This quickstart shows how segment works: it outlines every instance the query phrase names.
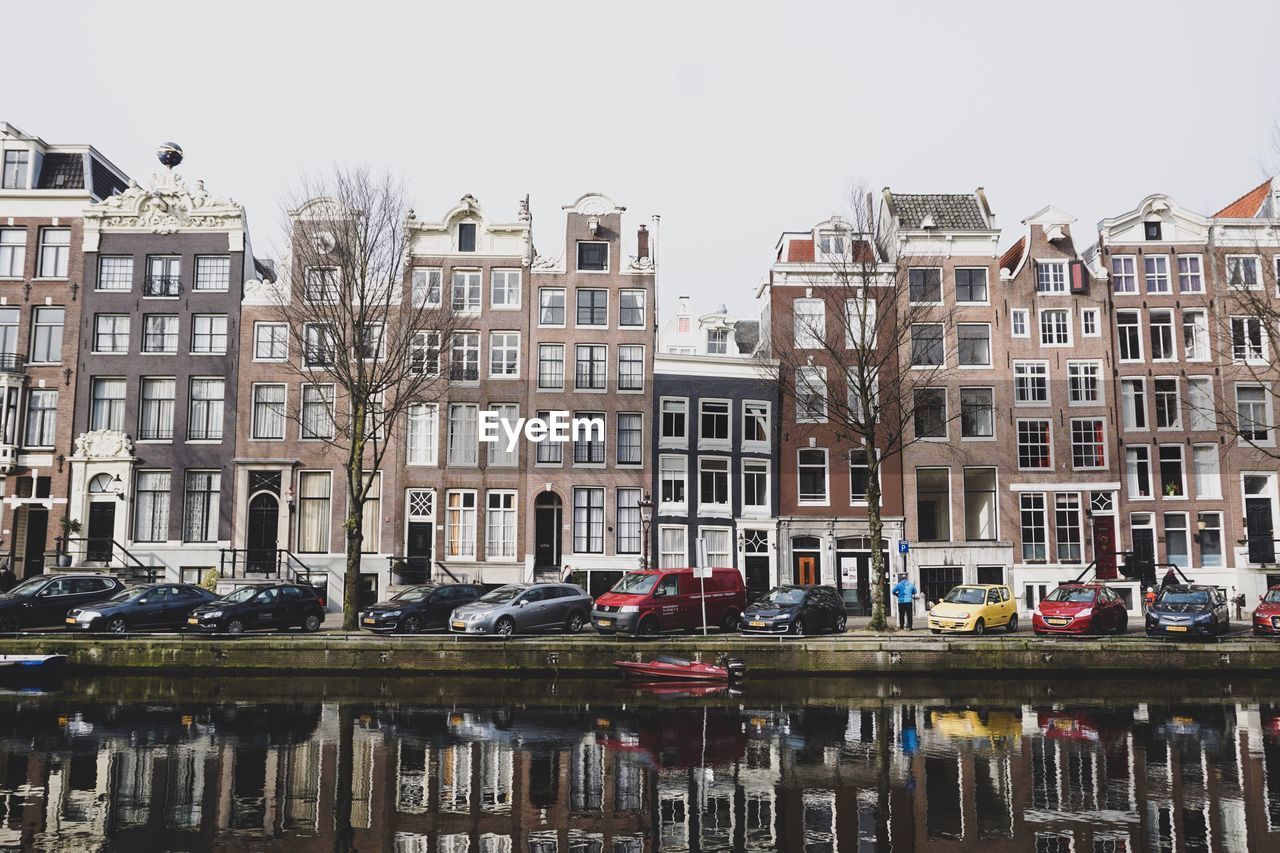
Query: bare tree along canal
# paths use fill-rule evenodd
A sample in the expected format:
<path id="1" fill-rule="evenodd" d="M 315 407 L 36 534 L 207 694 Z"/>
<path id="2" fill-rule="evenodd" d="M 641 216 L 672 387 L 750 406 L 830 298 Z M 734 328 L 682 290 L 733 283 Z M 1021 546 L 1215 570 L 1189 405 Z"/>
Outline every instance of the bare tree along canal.
<path id="1" fill-rule="evenodd" d="M 0 688 L 0 850 L 259 851 L 391 851 L 411 853 L 650 853 L 658 851 L 806 851 L 1263 851 L 1280 849 L 1280 688 L 1259 679 L 1186 683 L 872 680 L 748 682 L 742 689 L 603 685 L 599 681 L 509 682 L 427 679 L 134 678 L 74 676 L 59 682 Z"/>

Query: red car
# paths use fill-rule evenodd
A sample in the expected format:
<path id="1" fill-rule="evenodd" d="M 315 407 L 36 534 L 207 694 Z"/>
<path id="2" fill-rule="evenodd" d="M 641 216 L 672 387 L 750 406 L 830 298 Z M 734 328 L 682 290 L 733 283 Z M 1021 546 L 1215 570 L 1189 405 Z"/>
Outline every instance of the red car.
<path id="1" fill-rule="evenodd" d="M 1253 616 L 1253 634 L 1258 635 L 1280 635 L 1280 584 L 1270 588 L 1265 595 L 1261 596 Z"/>
<path id="2" fill-rule="evenodd" d="M 1032 627 L 1035 635 L 1056 634 L 1084 634 L 1123 633 L 1127 630 L 1128 614 L 1123 601 L 1116 593 L 1104 584 L 1097 583 L 1062 584 L 1041 601 L 1032 614 Z"/>

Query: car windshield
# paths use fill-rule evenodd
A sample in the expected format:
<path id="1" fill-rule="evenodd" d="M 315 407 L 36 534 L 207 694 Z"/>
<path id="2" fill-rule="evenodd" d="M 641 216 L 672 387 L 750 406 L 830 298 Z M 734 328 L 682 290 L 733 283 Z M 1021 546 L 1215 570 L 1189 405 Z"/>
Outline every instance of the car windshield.
<path id="1" fill-rule="evenodd" d="M 971 605 L 976 605 L 984 603 L 986 599 L 986 591 L 978 588 L 962 587 L 957 587 L 949 591 L 943 600 L 944 602 Z"/>
<path id="2" fill-rule="evenodd" d="M 1088 603 L 1093 601 L 1095 597 L 1095 591 L 1091 589 L 1066 587 L 1059 587 L 1050 593 L 1045 600 L 1053 602 Z"/>
<path id="3" fill-rule="evenodd" d="M 32 578 L 18 585 L 11 590 L 9 594 L 16 596 L 27 597 L 33 596 L 42 588 L 46 581 L 46 578 Z"/>
<path id="4" fill-rule="evenodd" d="M 504 603 L 510 601 L 524 591 L 525 587 L 514 585 L 506 585 L 493 590 L 481 597 L 477 602 L 484 603 Z"/>
<path id="5" fill-rule="evenodd" d="M 781 606 L 799 605 L 803 602 L 805 595 L 805 590 L 797 588 L 779 588 L 770 591 L 761 601 L 761 603 L 771 604 Z"/>
<path id="6" fill-rule="evenodd" d="M 611 591 L 615 593 L 635 595 L 645 595 L 651 592 L 658 580 L 659 574 L 631 573 L 622 577 L 614 586 Z"/>
<path id="7" fill-rule="evenodd" d="M 240 588 L 225 596 L 223 600 L 228 603 L 243 603 L 248 601 L 254 597 L 257 593 L 258 589 L 252 586 L 246 586 Z"/>
<path id="8" fill-rule="evenodd" d="M 1268 603 L 1280 603 L 1280 589 L 1272 589 L 1267 592 L 1263 600 Z"/>
<path id="9" fill-rule="evenodd" d="M 415 587 L 403 591 L 395 596 L 391 600 L 405 602 L 418 602 L 423 600 L 428 597 L 434 588 L 432 587 Z"/>
<path id="10" fill-rule="evenodd" d="M 1210 599 L 1207 591 L 1201 590 L 1175 591 L 1166 591 L 1160 595 L 1157 604 L 1208 604 Z"/>
<path id="11" fill-rule="evenodd" d="M 134 587 L 120 590 L 110 597 L 107 601 L 116 602 L 122 602 L 131 600 L 141 595 L 146 592 L 148 588 L 140 588 Z"/>

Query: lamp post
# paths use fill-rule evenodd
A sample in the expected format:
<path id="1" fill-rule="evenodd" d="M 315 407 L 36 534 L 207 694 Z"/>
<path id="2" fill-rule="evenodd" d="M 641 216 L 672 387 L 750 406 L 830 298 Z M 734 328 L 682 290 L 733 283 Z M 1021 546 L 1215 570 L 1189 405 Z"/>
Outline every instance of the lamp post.
<path id="1" fill-rule="evenodd" d="M 641 513 L 642 535 L 642 559 L 641 566 L 642 570 L 649 568 L 649 559 L 650 541 L 649 533 L 651 521 L 651 513 L 653 506 L 653 502 L 649 493 L 645 492 L 638 504 Z"/>

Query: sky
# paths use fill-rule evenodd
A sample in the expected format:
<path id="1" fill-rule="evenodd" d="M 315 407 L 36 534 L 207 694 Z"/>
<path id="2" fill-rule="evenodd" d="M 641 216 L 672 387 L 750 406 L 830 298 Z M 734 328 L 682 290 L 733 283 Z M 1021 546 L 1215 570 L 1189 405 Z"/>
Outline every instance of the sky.
<path id="1" fill-rule="evenodd" d="M 966 192 L 984 186 L 1006 247 L 1019 237 L 1022 219 L 1050 202 L 1074 215 L 1077 244 L 1091 243 L 1099 219 L 1133 209 L 1145 195 L 1164 191 L 1192 210 L 1210 214 L 1260 182 L 1279 163 L 1280 75 L 1275 49 L 1280 3 L 1272 2 L 914 2 L 488 2 L 484 3 L 298 2 L 139 3 L 62 3 L 52 23 L 48 3 L 6 4 L 0 26 L 13 32 L 56 32 L 57 38 L 3 39 L 0 119 L 51 142 L 89 142 L 141 182 L 157 170 L 155 146 L 168 139 L 184 146 L 186 177 L 246 205 L 256 255 L 272 258 L 280 244 L 281 201 L 304 173 L 356 162 L 402 174 L 419 217 L 436 220 L 469 192 L 496 221 L 513 221 L 520 198 L 531 195 L 535 243 L 543 255 L 561 254 L 563 206 L 586 192 L 604 192 L 626 208 L 626 232 L 660 214 L 659 301 L 664 314 L 685 294 L 694 308 L 756 314 L 754 293 L 783 230 L 803 230 L 847 208 L 852 186 L 908 192 Z"/>

